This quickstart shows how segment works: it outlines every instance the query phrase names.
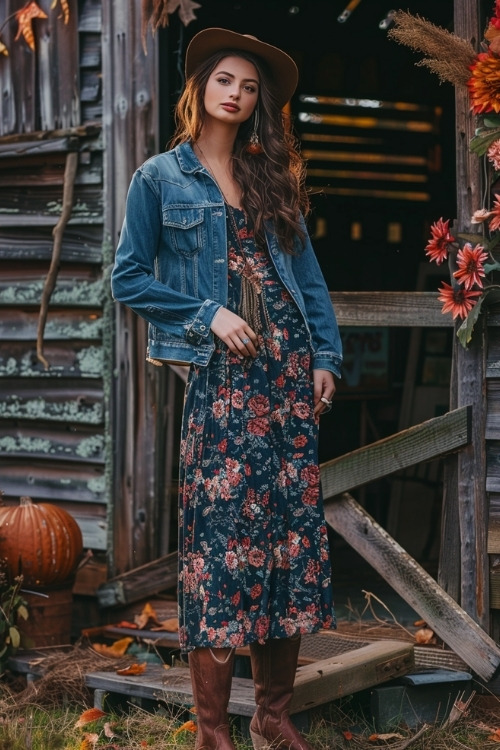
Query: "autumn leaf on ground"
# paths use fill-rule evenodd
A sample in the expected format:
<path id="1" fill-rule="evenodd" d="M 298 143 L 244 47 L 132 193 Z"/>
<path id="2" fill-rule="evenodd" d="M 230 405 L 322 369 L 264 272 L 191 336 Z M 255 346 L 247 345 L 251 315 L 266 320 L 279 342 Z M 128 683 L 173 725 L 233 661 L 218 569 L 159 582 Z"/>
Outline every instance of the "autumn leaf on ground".
<path id="1" fill-rule="evenodd" d="M 35 1 L 28 3 L 20 10 L 15 13 L 15 16 L 18 22 L 18 31 L 13 41 L 17 41 L 22 34 L 30 49 L 35 50 L 35 42 L 32 25 L 33 18 L 47 18 L 47 16 Z"/>
<path id="2" fill-rule="evenodd" d="M 197 732 L 197 726 L 195 722 L 191 720 L 187 720 L 189 721 L 184 722 L 181 726 L 174 731 L 172 737 L 174 737 L 180 733 L 184 731 L 187 731 L 195 733 Z"/>
<path id="3" fill-rule="evenodd" d="M 488 737 L 487 739 L 494 742 L 500 743 L 500 729 L 496 729 L 493 734 L 489 736 Z"/>
<path id="4" fill-rule="evenodd" d="M 69 9 L 68 0 L 60 0 L 63 13 L 63 15 L 64 23 L 67 24 L 69 20 L 69 16 L 70 14 Z M 52 4 L 51 5 L 51 10 L 55 9 L 59 0 L 53 0 Z"/>
<path id="5" fill-rule="evenodd" d="M 116 641 L 110 646 L 100 643 L 93 643 L 92 646 L 97 652 L 108 656 L 117 657 L 121 657 L 126 653 L 128 646 L 132 643 L 134 639 L 130 637 L 127 637 Z"/>
<path id="6" fill-rule="evenodd" d="M 415 633 L 415 639 L 417 644 L 425 644 L 423 645 L 432 644 L 436 644 L 437 640 L 434 632 L 429 628 L 422 628 Z"/>
<path id="7" fill-rule="evenodd" d="M 136 615 L 134 618 L 134 621 L 137 625 L 139 629 L 144 629 L 147 624 L 151 619 L 157 626 L 159 623 L 156 612 L 150 603 L 146 603 L 140 615 Z"/>
<path id="8" fill-rule="evenodd" d="M 145 662 L 140 664 L 136 663 L 129 666 L 125 668 L 116 670 L 116 674 L 121 675 L 137 675 L 142 674 L 146 671 L 147 665 Z"/>
<path id="9" fill-rule="evenodd" d="M 95 748 L 99 740 L 99 735 L 96 733 L 86 733 L 85 737 L 83 742 L 88 744 L 84 746 L 82 742 L 82 749 L 83 750 L 83 748 Z"/>
<path id="10" fill-rule="evenodd" d="M 126 621 L 121 621 L 115 625 L 115 627 L 122 628 L 138 629 L 137 628 L 137 624 L 135 623 L 130 622 Z"/>
<path id="11" fill-rule="evenodd" d="M 78 728 L 84 726 L 89 723 L 93 722 L 107 715 L 106 713 L 101 710 L 97 708 L 92 708 L 83 712 L 76 723 L 74 728 Z"/>
<path id="12" fill-rule="evenodd" d="M 179 628 L 178 617 L 169 618 L 159 623 L 158 626 L 152 626 L 150 631 L 160 631 L 173 632 L 177 632 Z"/>
<path id="13" fill-rule="evenodd" d="M 342 732 L 343 735 L 346 740 L 351 740 L 353 739 L 353 735 L 351 731 L 347 730 Z"/>
<path id="14" fill-rule="evenodd" d="M 416 627 L 422 628 L 427 626 L 427 622 L 425 620 L 421 619 L 417 620 L 412 624 Z"/>

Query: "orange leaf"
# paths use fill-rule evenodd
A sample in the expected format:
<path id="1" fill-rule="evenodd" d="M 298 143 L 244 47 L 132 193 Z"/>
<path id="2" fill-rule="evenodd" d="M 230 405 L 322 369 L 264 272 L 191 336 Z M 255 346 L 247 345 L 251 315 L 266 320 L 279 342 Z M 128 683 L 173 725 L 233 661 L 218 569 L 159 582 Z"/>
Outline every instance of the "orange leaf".
<path id="1" fill-rule="evenodd" d="M 152 606 L 147 602 L 140 615 L 136 615 L 134 618 L 134 621 L 140 629 L 144 629 L 149 620 L 153 620 L 154 624 L 159 624 L 156 612 Z"/>
<path id="2" fill-rule="evenodd" d="M 178 734 L 184 731 L 187 731 L 195 733 L 197 732 L 197 725 L 192 720 L 188 720 L 178 728 L 175 730 L 172 736 L 174 737 Z"/>
<path id="3" fill-rule="evenodd" d="M 119 621 L 121 622 L 117 623 L 115 627 L 122 628 L 126 628 L 137 629 L 137 624 L 135 623 L 130 622 L 126 621 Z"/>
<path id="4" fill-rule="evenodd" d="M 134 639 L 130 637 L 127 637 L 116 641 L 110 646 L 105 644 L 97 643 L 92 644 L 93 648 L 99 653 L 110 656 L 115 657 L 120 657 L 124 655 L 127 650 L 128 646 L 132 643 Z"/>
<path id="5" fill-rule="evenodd" d="M 434 632 L 429 628 L 422 628 L 415 633 L 415 637 L 416 643 L 421 644 L 431 644 L 436 643 L 436 638 Z"/>
<path id="6" fill-rule="evenodd" d="M 346 740 L 351 740 L 353 739 L 353 735 L 351 731 L 347 730 L 345 731 L 343 731 L 343 735 Z"/>
<path id="7" fill-rule="evenodd" d="M 158 626 L 151 627 L 151 631 L 160 631 L 173 632 L 177 632 L 179 628 L 178 617 L 173 617 L 175 618 L 170 618 L 160 622 Z"/>
<path id="8" fill-rule="evenodd" d="M 78 728 L 95 721 L 107 715 L 106 713 L 101 710 L 97 708 L 92 708 L 83 712 L 76 723 L 74 728 Z"/>
<path id="9" fill-rule="evenodd" d="M 64 23 L 67 24 L 69 20 L 69 15 L 70 15 L 68 3 L 68 0 L 60 0 L 63 13 Z M 55 9 L 57 5 L 58 0 L 53 0 L 52 4 L 51 5 L 51 10 Z"/>
<path id="10" fill-rule="evenodd" d="M 47 18 L 47 16 L 35 1 L 28 3 L 21 9 L 15 13 L 15 16 L 18 21 L 18 30 L 15 38 L 15 42 L 22 34 L 30 49 L 35 50 L 35 43 L 32 25 L 33 18 Z"/>
<path id="11" fill-rule="evenodd" d="M 146 671 L 147 665 L 146 663 L 139 664 L 135 663 L 125 668 L 116 670 L 116 674 L 121 675 L 136 675 L 144 673 Z"/>
<path id="12" fill-rule="evenodd" d="M 496 731 L 494 734 L 489 736 L 487 739 L 493 742 L 495 742 L 500 743 L 500 735 L 496 734 L 498 733 Z"/>

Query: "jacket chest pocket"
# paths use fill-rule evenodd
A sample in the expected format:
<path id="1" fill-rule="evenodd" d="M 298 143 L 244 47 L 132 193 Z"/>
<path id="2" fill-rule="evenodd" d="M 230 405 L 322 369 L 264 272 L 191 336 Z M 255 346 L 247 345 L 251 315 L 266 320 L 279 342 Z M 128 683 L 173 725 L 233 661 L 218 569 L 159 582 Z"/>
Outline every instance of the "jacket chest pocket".
<path id="1" fill-rule="evenodd" d="M 181 255 L 186 256 L 192 256 L 200 251 L 203 247 L 204 225 L 204 208 L 199 207 L 195 208 L 179 208 L 167 206 L 163 208 L 163 225 L 168 235 L 168 243 L 172 249 Z"/>

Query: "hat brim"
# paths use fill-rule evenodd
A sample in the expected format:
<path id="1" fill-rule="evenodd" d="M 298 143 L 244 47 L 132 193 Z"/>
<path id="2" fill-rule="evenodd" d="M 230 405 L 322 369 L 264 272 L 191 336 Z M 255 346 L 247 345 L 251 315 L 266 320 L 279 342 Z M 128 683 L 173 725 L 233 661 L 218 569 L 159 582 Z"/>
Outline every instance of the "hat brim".
<path id="1" fill-rule="evenodd" d="M 252 53 L 265 61 L 271 73 L 273 87 L 280 106 L 284 106 L 294 94 L 298 81 L 298 69 L 293 59 L 283 51 L 278 48 L 263 42 L 252 36 L 242 34 L 221 28 L 209 28 L 201 31 L 193 37 L 186 50 L 185 67 L 186 79 L 190 76 L 202 62 L 212 55 L 225 49 Z"/>

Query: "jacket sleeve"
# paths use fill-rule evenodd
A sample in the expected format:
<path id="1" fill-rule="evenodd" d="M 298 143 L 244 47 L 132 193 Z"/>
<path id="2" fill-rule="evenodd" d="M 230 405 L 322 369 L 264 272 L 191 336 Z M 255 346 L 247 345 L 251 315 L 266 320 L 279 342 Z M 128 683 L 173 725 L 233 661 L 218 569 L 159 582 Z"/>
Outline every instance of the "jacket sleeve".
<path id="1" fill-rule="evenodd" d="M 155 266 L 157 253 L 160 246 L 162 229 L 162 209 L 158 194 L 139 169 L 134 175 L 128 190 L 125 215 L 111 276 L 112 292 L 114 299 L 126 305 L 160 330 L 168 334 L 184 339 L 193 337 L 193 333 L 205 339 L 211 335 L 210 326 L 214 316 L 221 305 L 213 300 L 203 300 L 179 292 L 155 278 Z"/>
<path id="2" fill-rule="evenodd" d="M 292 261 L 294 277 L 298 285 L 304 302 L 309 329 L 311 333 L 314 351 L 313 368 L 318 369 L 324 369 L 332 371 L 337 377 L 341 378 L 342 350 L 342 343 L 334 309 L 330 297 L 327 285 L 306 230 L 306 238 L 305 245 Z"/>

